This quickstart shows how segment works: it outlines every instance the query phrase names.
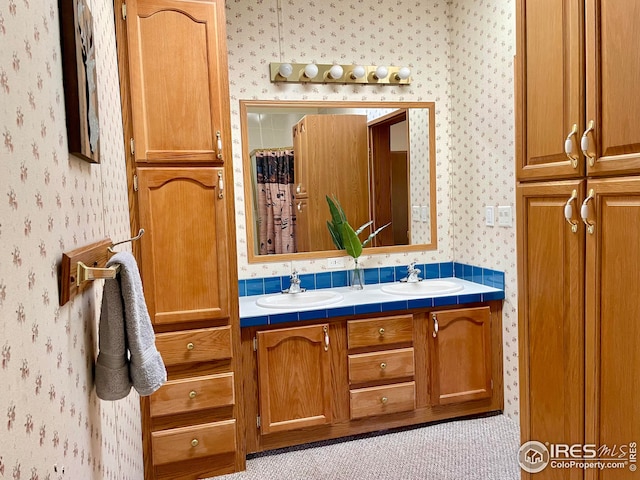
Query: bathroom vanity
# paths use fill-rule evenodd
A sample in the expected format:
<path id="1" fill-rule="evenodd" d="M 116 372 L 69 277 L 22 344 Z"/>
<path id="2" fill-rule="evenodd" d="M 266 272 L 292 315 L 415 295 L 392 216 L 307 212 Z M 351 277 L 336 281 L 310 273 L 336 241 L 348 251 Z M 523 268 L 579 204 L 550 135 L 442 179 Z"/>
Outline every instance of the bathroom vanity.
<path id="1" fill-rule="evenodd" d="M 269 324 L 244 327 L 241 331 L 247 453 L 259 452 L 288 446 L 446 419 L 503 410 L 501 310 L 502 300 L 464 302 L 465 298 L 483 300 L 481 294 L 446 296 L 410 296 L 385 295 L 378 285 L 366 285 L 365 291 L 353 292 L 347 287 L 336 289 L 343 298 L 326 309 L 304 309 L 268 315 Z M 241 316 L 246 325 L 259 316 L 247 317 L 270 309 L 255 306 L 256 301 L 287 296 L 287 293 L 240 298 Z M 294 294 L 302 298 L 306 293 Z"/>

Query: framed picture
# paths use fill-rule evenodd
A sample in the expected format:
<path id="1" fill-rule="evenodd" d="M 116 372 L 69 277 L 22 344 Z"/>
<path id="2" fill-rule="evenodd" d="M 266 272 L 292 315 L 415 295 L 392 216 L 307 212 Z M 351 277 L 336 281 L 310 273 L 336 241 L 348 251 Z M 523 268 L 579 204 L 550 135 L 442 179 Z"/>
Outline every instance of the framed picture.
<path id="1" fill-rule="evenodd" d="M 67 134 L 70 153 L 92 163 L 100 163 L 100 136 L 98 108 L 96 57 L 93 29 L 93 18 L 90 10 L 85 0 L 59 0 L 61 43 Z"/>

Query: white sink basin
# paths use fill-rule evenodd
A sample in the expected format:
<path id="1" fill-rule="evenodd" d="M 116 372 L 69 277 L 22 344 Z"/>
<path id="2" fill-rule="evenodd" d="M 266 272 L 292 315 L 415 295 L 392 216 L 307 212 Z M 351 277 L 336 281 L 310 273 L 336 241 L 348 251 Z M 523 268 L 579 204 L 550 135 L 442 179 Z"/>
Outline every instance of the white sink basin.
<path id="1" fill-rule="evenodd" d="M 311 290 L 293 294 L 277 294 L 256 300 L 256 305 L 267 308 L 291 309 L 315 307 L 320 307 L 338 302 L 342 300 L 343 296 L 339 293 L 327 290 Z"/>
<path id="2" fill-rule="evenodd" d="M 436 279 L 431 280 L 423 280 L 418 282 L 408 283 L 398 282 L 386 285 L 381 287 L 381 291 L 385 293 L 396 295 L 417 297 L 421 297 L 433 295 L 444 295 L 458 292 L 464 289 L 464 286 L 452 281 Z"/>

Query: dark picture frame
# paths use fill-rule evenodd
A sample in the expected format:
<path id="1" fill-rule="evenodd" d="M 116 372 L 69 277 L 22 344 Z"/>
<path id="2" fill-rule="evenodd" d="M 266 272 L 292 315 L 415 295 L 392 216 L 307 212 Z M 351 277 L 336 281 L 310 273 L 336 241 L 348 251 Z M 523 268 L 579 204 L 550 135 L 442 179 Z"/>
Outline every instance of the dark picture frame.
<path id="1" fill-rule="evenodd" d="M 61 49 L 68 144 L 70 153 L 92 163 L 100 163 L 100 151 L 96 59 L 92 14 L 85 0 L 59 0 Z"/>

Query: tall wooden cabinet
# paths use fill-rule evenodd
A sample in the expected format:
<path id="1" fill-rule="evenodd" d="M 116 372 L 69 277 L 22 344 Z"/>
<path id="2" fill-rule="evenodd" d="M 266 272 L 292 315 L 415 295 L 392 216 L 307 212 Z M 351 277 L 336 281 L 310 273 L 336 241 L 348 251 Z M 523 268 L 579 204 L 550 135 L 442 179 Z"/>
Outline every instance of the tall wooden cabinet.
<path id="1" fill-rule="evenodd" d="M 230 143 L 230 121 L 225 33 L 224 1 L 219 0 L 116 0 L 116 12 L 123 12 L 117 22 L 123 115 L 132 191 L 131 215 L 145 231 L 140 243 L 139 262 L 148 307 L 156 333 L 156 344 L 167 366 L 168 382 L 151 396 L 141 399 L 145 479 L 197 479 L 244 469 L 245 456 L 240 379 L 238 298 L 233 194 L 224 187 L 233 185 Z"/>
<path id="2" fill-rule="evenodd" d="M 630 46 L 635 44 L 640 26 L 640 4 L 632 0 L 596 0 L 557 2 L 549 0 L 519 0 L 517 4 L 517 148 L 518 256 L 522 439 L 554 443 L 627 444 L 640 437 L 640 424 L 635 419 L 636 404 L 640 403 L 640 357 L 635 354 L 640 337 L 636 323 L 640 309 L 637 292 L 640 226 L 640 97 L 629 93 L 640 83 L 640 59 Z M 627 478 L 628 470 L 546 469 L 535 478 L 596 479 L 605 480 Z"/>
<path id="3" fill-rule="evenodd" d="M 326 196 L 335 196 L 342 205 L 349 223 L 356 228 L 370 220 L 369 204 L 367 118 L 363 115 L 338 115 L 305 115 L 292 129 L 295 157 L 294 168 L 296 215 L 296 243 L 299 252 L 331 250 L 335 248 L 327 231 L 326 220 L 330 219 Z M 340 165 L 340 171 L 332 171 L 327 168 L 326 158 L 333 158 L 332 165 Z"/>

